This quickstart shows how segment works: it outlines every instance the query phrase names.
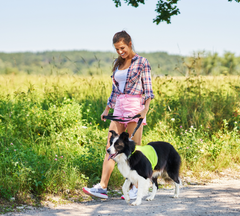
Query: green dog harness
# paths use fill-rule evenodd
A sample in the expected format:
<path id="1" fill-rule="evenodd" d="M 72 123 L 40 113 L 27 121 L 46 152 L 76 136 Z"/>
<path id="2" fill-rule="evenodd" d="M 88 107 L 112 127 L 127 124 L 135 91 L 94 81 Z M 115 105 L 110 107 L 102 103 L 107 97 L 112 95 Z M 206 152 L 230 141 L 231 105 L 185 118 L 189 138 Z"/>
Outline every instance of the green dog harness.
<path id="1" fill-rule="evenodd" d="M 152 166 L 152 170 L 154 170 L 155 166 L 156 166 L 158 161 L 158 157 L 155 150 L 152 146 L 148 145 L 142 146 L 136 145 L 135 150 L 133 153 L 137 150 L 137 151 L 141 151 L 147 158 L 150 162 Z"/>

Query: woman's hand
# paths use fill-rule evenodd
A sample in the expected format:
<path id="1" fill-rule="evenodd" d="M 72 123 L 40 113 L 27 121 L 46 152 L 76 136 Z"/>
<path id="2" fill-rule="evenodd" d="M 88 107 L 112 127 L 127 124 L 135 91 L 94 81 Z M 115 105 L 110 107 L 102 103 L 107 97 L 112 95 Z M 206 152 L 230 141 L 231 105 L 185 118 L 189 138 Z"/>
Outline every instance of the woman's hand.
<path id="1" fill-rule="evenodd" d="M 151 103 L 151 98 L 148 98 L 145 103 L 145 108 L 142 110 L 141 111 L 139 114 L 142 116 L 139 118 L 145 118 L 147 113 L 149 109 L 150 101 Z"/>
<path id="2" fill-rule="evenodd" d="M 101 115 L 101 119 L 102 121 L 106 121 L 106 118 L 105 120 L 103 116 L 107 116 L 110 109 L 110 107 L 106 106 L 105 110 L 104 111 Z"/>
<path id="3" fill-rule="evenodd" d="M 144 119 L 145 118 L 148 111 L 148 109 L 147 108 L 143 108 L 145 109 L 141 110 L 139 114 L 142 116 L 138 118 L 143 118 Z"/>

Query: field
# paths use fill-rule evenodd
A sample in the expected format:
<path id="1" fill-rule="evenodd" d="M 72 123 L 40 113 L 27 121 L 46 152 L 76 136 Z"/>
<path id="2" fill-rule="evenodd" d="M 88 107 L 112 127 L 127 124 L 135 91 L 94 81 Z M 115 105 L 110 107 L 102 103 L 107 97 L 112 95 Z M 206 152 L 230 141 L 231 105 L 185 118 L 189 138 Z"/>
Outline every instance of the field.
<path id="1" fill-rule="evenodd" d="M 79 76 L 44 76 L 30 75 L 26 76 L 14 75 L 2 75 L 0 81 L 0 196 L 8 200 L 14 197 L 19 200 L 24 199 L 30 194 L 37 196 L 44 196 L 44 194 L 59 194 L 66 196 L 76 193 L 85 185 L 90 186 L 100 180 L 102 163 L 104 157 L 108 131 L 109 121 L 101 122 L 100 116 L 104 109 L 111 90 L 111 80 L 110 76 L 83 77 Z M 160 140 L 168 141 L 173 144 L 182 157 L 181 176 L 190 175 L 203 178 L 210 178 L 211 173 L 218 173 L 228 168 L 237 169 L 240 159 L 240 76 L 232 76 L 204 77 L 199 76 L 190 78 L 178 77 L 153 77 L 153 90 L 156 97 L 152 100 L 147 119 L 148 124 L 144 129 L 142 145 L 146 145 L 149 141 Z M 121 186 L 124 180 L 115 168 L 110 180 L 109 187 L 111 189 Z"/>

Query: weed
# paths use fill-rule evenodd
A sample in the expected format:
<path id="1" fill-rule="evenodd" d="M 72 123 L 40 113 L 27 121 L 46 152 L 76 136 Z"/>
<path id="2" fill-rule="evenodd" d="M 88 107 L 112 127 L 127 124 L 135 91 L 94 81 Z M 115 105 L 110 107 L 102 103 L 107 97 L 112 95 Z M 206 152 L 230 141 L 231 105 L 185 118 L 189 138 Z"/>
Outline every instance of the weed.
<path id="1" fill-rule="evenodd" d="M 13 197 L 19 200 L 24 200 L 29 193 L 44 200 L 44 194 L 64 194 L 69 197 L 86 185 L 91 186 L 100 180 L 107 139 L 109 122 L 102 122 L 100 117 L 111 91 L 111 77 L 94 77 L 56 76 L 42 77 L 32 76 L 24 77 L 4 76 L 0 78 L 7 80 L 0 91 L 0 194 L 4 199 L 9 200 Z M 171 143 L 180 153 L 182 160 L 181 173 L 186 173 L 190 171 L 197 176 L 201 172 L 213 172 L 231 167 L 240 162 L 240 131 L 239 77 L 204 77 L 177 78 L 166 77 L 153 79 L 153 85 L 155 97 L 151 103 L 147 119 L 148 124 L 144 129 L 142 143 L 144 145 L 151 141 L 163 140 Z M 109 189 L 115 189 L 120 187 L 124 180 L 118 169 L 114 169 L 109 182 Z"/>

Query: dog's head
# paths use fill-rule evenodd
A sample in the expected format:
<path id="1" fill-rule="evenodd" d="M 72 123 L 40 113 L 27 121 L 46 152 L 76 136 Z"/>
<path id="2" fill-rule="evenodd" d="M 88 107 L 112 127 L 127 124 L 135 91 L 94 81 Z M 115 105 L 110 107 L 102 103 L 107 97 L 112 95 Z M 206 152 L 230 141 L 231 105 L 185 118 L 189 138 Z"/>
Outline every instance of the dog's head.
<path id="1" fill-rule="evenodd" d="M 129 138 L 129 134 L 125 132 L 121 133 L 120 136 L 114 131 L 112 130 L 108 131 L 112 134 L 110 138 L 110 146 L 107 150 L 107 152 L 109 155 L 108 161 L 110 159 L 116 160 L 115 159 L 121 154 L 125 154 L 126 158 L 133 152 L 135 148 L 135 144 L 134 141 Z"/>

